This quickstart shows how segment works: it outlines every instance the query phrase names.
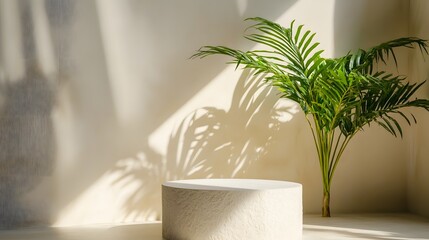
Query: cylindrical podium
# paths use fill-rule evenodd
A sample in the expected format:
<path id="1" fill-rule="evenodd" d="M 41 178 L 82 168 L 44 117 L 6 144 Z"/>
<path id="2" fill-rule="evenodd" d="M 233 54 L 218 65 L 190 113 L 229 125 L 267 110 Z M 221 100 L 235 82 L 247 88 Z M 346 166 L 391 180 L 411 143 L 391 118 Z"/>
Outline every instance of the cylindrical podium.
<path id="1" fill-rule="evenodd" d="M 162 227 L 163 237 L 168 240 L 258 240 L 298 240 L 302 238 L 302 188 L 301 184 L 291 182 L 268 180 L 246 179 L 194 179 L 190 180 L 171 181 L 164 183 L 162 187 Z"/>

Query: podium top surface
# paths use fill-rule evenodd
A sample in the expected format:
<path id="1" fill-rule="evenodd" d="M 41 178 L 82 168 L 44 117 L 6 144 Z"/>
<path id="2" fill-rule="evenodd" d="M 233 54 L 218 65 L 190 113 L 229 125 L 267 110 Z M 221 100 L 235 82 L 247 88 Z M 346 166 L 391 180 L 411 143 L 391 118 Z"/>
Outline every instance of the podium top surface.
<path id="1" fill-rule="evenodd" d="M 293 182 L 285 181 L 272 180 L 258 179 L 190 179 L 186 180 L 181 180 L 165 182 L 163 185 L 165 187 L 177 188 L 193 190 L 226 190 L 230 191 L 261 190 L 285 189 L 296 188 L 301 188 L 301 184 Z"/>

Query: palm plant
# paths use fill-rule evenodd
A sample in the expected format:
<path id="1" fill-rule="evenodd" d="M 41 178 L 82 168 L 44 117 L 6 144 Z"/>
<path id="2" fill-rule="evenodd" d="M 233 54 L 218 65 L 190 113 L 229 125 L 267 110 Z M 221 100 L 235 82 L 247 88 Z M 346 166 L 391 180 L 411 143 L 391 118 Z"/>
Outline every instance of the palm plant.
<path id="1" fill-rule="evenodd" d="M 319 43 L 313 41 L 315 34 L 310 31 L 303 30 L 303 25 L 295 26 L 293 21 L 288 28 L 262 18 L 249 18 L 254 24 L 249 27 L 254 32 L 244 37 L 248 40 L 268 46 L 268 50 L 241 51 L 222 46 L 205 46 L 199 49 L 191 58 L 203 58 L 207 56 L 219 54 L 232 57 L 231 63 L 255 70 L 255 74 L 267 73 L 265 80 L 280 90 L 281 97 L 291 99 L 300 105 L 310 127 L 316 147 L 323 181 L 323 199 L 322 216 L 330 218 L 330 193 L 331 185 L 334 174 L 342 155 L 351 139 L 365 126 L 375 122 L 396 137 L 403 134 L 401 123 L 396 117 L 403 118 L 408 125 L 417 120 L 412 114 L 403 111 L 404 108 L 411 107 L 423 108 L 429 112 L 429 100 L 412 98 L 413 94 L 425 83 L 408 83 L 403 76 L 398 76 L 376 69 L 375 64 L 385 64 L 390 56 L 397 65 L 394 49 L 401 47 L 411 48 L 418 47 L 422 54 L 427 53 L 427 41 L 417 38 L 401 38 L 386 42 L 367 50 L 359 50 L 338 58 L 325 58 L 321 56 L 323 50 L 317 50 Z"/>

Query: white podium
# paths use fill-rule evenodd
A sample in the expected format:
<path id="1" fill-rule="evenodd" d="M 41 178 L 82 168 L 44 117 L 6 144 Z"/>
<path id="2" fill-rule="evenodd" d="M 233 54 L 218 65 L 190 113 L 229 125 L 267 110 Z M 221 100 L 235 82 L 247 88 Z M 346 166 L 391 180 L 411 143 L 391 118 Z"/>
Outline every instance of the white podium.
<path id="1" fill-rule="evenodd" d="M 302 239 L 302 188 L 301 184 L 291 182 L 268 180 L 244 179 L 193 179 L 167 182 L 162 185 L 162 228 L 163 238 L 169 240 L 274 240 L 297 240 Z"/>

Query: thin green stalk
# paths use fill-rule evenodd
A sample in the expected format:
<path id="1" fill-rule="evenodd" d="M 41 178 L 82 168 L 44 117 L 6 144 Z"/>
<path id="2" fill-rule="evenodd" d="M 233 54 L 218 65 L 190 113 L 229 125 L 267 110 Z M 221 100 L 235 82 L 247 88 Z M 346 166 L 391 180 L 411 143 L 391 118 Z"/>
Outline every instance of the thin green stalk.
<path id="1" fill-rule="evenodd" d="M 314 142 L 315 142 L 317 153 L 319 157 L 320 160 L 320 154 L 317 140 L 316 139 L 315 132 L 313 131 L 315 131 L 313 127 L 309 118 L 308 119 L 308 115 L 305 115 L 305 117 L 310 127 Z"/>
<path id="2" fill-rule="evenodd" d="M 334 151 L 332 155 L 331 159 L 334 159 L 335 155 L 336 157 L 338 146 L 339 146 L 339 142 L 340 142 L 342 136 L 344 136 L 340 133 L 337 138 L 337 140 L 335 146 Z M 330 170 L 332 166 L 332 165 L 331 163 Z"/>
<path id="3" fill-rule="evenodd" d="M 335 159 L 337 159 L 339 152 L 336 151 L 340 150 L 338 148 L 340 144 L 342 136 L 344 135 L 340 134 L 339 135 L 337 138 L 337 140 L 335 146 L 334 151 L 330 158 L 329 172 L 331 173 L 332 171 L 332 169 L 335 163 Z M 345 138 L 341 144 L 341 145 L 342 147 L 342 145 L 346 139 Z M 339 148 L 341 149 L 341 147 Z"/>
<path id="4" fill-rule="evenodd" d="M 319 147 L 320 155 L 319 160 L 322 174 L 322 178 L 325 191 L 329 192 L 329 173 L 327 168 L 327 164 L 329 160 L 329 155 L 327 155 L 328 151 L 328 147 L 326 139 L 326 135 L 324 131 L 323 130 L 319 128 L 317 132 L 318 132 Z"/>
<path id="5" fill-rule="evenodd" d="M 322 134 L 322 130 L 321 130 L 317 120 L 317 117 L 313 115 L 313 117 L 315 125 L 316 140 L 315 141 L 317 146 L 316 146 L 318 150 L 319 156 L 319 160 L 322 170 L 323 168 L 323 159 L 324 151 L 323 146 L 324 144 Z"/>
<path id="6" fill-rule="evenodd" d="M 328 133 L 328 139 L 329 139 L 327 144 L 327 151 L 328 149 L 327 157 L 328 161 L 327 162 L 327 166 L 325 166 L 328 170 L 328 177 L 329 175 L 329 171 L 331 163 L 332 149 L 333 144 L 334 140 L 335 132 L 335 128 Z"/>
<path id="7" fill-rule="evenodd" d="M 330 173 L 330 177 L 329 182 L 331 182 L 333 177 L 333 175 L 341 157 L 346 147 L 350 141 L 354 134 L 345 138 L 335 159 L 333 167 Z"/>

